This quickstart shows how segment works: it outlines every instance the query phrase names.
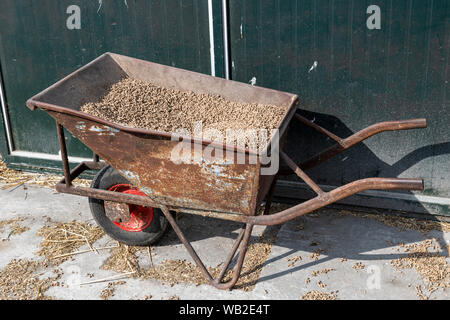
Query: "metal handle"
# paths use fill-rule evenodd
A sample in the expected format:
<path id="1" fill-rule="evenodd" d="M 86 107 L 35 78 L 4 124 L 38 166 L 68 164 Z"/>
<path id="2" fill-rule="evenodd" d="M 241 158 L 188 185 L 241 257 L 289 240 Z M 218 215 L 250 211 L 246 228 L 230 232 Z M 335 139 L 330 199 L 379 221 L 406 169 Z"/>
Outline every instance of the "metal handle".
<path id="1" fill-rule="evenodd" d="M 366 179 L 358 180 L 335 189 L 329 192 L 323 193 L 312 199 L 278 213 L 272 215 L 262 216 L 253 216 L 249 218 L 250 223 L 257 225 L 271 225 L 280 224 L 330 204 L 348 197 L 359 192 L 367 190 L 423 190 L 423 179 L 393 178 L 368 178 Z"/>
<path id="2" fill-rule="evenodd" d="M 397 121 L 392 121 L 392 126 L 396 128 L 391 129 L 393 130 L 404 130 L 413 129 L 426 128 L 427 126 L 427 120 L 423 118 L 419 118 L 417 119 L 413 119 Z M 391 122 L 386 122 L 386 123 L 390 123 Z"/>
<path id="3" fill-rule="evenodd" d="M 327 135 L 337 142 L 337 143 L 308 159 L 298 165 L 301 169 L 305 170 L 316 166 L 321 163 L 351 147 L 376 134 L 387 131 L 403 130 L 425 128 L 427 127 L 427 122 L 425 118 L 394 121 L 389 121 L 377 123 L 359 131 L 344 139 L 336 136 L 330 133 L 325 129 L 298 115 L 297 119 L 323 133 Z M 284 172 L 280 172 L 281 175 L 288 174 Z"/>

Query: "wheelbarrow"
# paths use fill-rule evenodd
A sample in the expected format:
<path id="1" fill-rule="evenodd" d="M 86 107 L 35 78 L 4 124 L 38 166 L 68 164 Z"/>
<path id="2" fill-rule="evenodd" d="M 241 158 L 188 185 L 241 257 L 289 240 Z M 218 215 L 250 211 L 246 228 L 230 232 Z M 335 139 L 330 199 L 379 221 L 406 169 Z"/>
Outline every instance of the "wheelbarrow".
<path id="1" fill-rule="evenodd" d="M 38 108 L 44 110 L 55 119 L 60 147 L 64 177 L 55 187 L 58 192 L 88 197 L 91 211 L 96 221 L 108 235 L 121 242 L 130 245 L 149 245 L 159 240 L 169 223 L 209 283 L 218 289 L 231 289 L 239 279 L 253 226 L 280 224 L 365 190 L 423 190 L 423 179 L 389 178 L 368 178 L 352 182 L 325 193 L 304 171 L 380 132 L 420 128 L 426 128 L 426 119 L 418 119 L 377 123 L 343 139 L 298 114 L 298 97 L 292 94 L 249 85 L 111 53 L 106 53 L 28 100 L 26 105 L 32 110 Z M 124 78 L 128 77 L 179 90 L 218 95 L 235 102 L 270 104 L 284 109 L 284 117 L 278 128 L 279 139 L 271 138 L 264 150 L 269 153 L 278 152 L 287 169 L 279 169 L 270 174 L 260 174 L 265 165 L 258 156 L 255 162 L 236 163 L 232 161 L 212 162 L 202 156 L 204 149 L 211 145 L 235 157 L 242 156 L 247 160 L 256 153 L 247 147 L 215 143 L 194 137 L 182 137 L 202 157 L 200 163 L 174 163 L 171 159 L 171 152 L 179 142 L 168 133 L 130 127 L 104 120 L 80 111 L 80 107 L 87 102 L 98 101 L 106 93 L 110 86 Z M 239 222 L 243 225 L 218 277 L 213 278 L 183 233 L 172 213 L 180 212 Z M 296 164 L 282 149 L 288 126 L 293 118 L 335 140 L 335 144 L 300 164 Z M 315 197 L 276 214 L 269 214 L 274 190 L 278 176 L 296 174 L 316 193 Z M 63 127 L 93 151 L 93 160 L 83 162 L 70 170 Z M 72 181 L 87 170 L 98 171 L 90 188 L 72 185 Z M 224 276 L 237 255 L 231 280 L 224 281 Z M 266 201 L 263 214 L 257 214 L 257 210 Z"/>

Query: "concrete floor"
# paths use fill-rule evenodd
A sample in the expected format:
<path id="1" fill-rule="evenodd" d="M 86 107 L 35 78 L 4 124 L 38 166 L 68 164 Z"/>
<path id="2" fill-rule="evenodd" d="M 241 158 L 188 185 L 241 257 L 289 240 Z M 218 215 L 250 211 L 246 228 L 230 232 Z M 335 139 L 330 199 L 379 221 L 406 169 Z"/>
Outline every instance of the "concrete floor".
<path id="1" fill-rule="evenodd" d="M 241 290 L 221 291 L 207 285 L 178 284 L 173 286 L 163 284 L 156 280 L 124 279 L 125 283 L 116 287 L 115 294 L 109 299 L 143 299 L 150 296 L 154 299 L 168 299 L 175 296 L 181 299 L 258 299 L 298 299 L 310 291 L 335 292 L 338 299 L 418 299 L 414 286 L 425 283 L 414 269 L 406 269 L 399 273 L 389 262 L 406 255 L 399 244 L 410 244 L 434 237 L 449 261 L 447 247 L 450 240 L 450 233 L 437 230 L 427 233 L 412 230 L 400 231 L 379 221 L 351 215 L 343 215 L 333 209 L 324 209 L 318 214 L 307 215 L 287 223 L 281 227 L 255 287 L 252 291 L 246 292 Z M 7 227 L 0 228 L 0 269 L 4 268 L 12 259 L 25 259 L 42 260 L 36 253 L 42 238 L 35 234 L 45 223 L 47 216 L 56 222 L 83 221 L 94 224 L 85 198 L 55 193 L 53 189 L 32 187 L 20 187 L 13 190 L 0 190 L 0 221 L 20 217 L 25 218 L 20 224 L 31 228 L 24 233 L 8 237 L 9 231 Z M 99 268 L 109 255 L 108 250 L 96 254 L 92 252 L 75 256 L 59 266 L 63 273 L 60 281 L 67 286 L 50 288 L 45 294 L 57 299 L 100 299 L 100 292 L 107 287 L 108 282 L 81 286 L 77 283 L 113 276 L 117 274 Z M 180 221 L 181 227 L 207 265 L 216 266 L 223 260 L 231 246 L 239 228 L 239 224 L 188 215 L 184 215 Z M 167 259 L 184 259 L 192 261 L 184 248 L 171 231 L 154 250 L 153 263 L 158 264 Z M 450 299 L 449 288 L 436 290 L 430 295 L 430 299 Z M 115 243 L 107 235 L 93 245 L 100 247 Z M 257 237 L 264 231 L 264 227 L 255 227 L 252 237 Z M 143 255 L 140 259 L 141 267 L 149 267 L 149 261 Z M 54 267 L 49 267 L 40 277 L 51 276 Z M 314 276 L 314 271 L 320 271 L 327 268 L 334 270 Z M 357 263 L 364 265 L 364 269 L 352 268 Z M 311 256 L 320 248 L 320 255 Z M 297 261 L 288 259 L 298 257 Z"/>

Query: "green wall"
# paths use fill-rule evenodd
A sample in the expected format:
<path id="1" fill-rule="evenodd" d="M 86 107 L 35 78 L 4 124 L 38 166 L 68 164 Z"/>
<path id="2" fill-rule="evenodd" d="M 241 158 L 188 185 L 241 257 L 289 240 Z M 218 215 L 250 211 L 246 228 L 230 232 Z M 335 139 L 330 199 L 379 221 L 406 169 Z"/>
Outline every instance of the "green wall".
<path id="1" fill-rule="evenodd" d="M 335 186 L 366 177 L 423 177 L 425 181 L 425 195 L 450 198 L 450 111 L 448 90 L 449 30 L 450 2 L 446 0 L 379 0 L 375 1 L 347 0 L 292 0 L 258 1 L 230 0 L 230 24 L 233 80 L 248 82 L 254 77 L 258 85 L 291 92 L 299 94 L 303 115 L 344 138 L 375 122 L 425 117 L 428 121 L 428 129 L 383 133 L 308 172 L 321 184 Z M 298 162 L 333 142 L 304 126 L 295 124 L 291 127 L 287 150 Z M 372 3 L 381 8 L 381 29 L 368 30 L 366 22 L 370 15 L 365 12 Z M 310 71 L 316 61 L 318 66 Z"/>
<path id="2" fill-rule="evenodd" d="M 0 30 L 1 42 L 0 55 L 4 85 L 15 150 L 57 154 L 58 150 L 54 120 L 42 112 L 31 112 L 25 108 L 25 100 L 107 51 L 118 53 L 208 74 L 211 72 L 207 2 L 202 0 L 118 1 L 106 0 L 100 1 L 52 0 L 29 1 L 1 0 L 0 5 Z M 78 5 L 81 10 L 81 30 L 69 30 L 66 26 L 66 21 L 70 15 L 65 12 L 70 5 Z M 71 156 L 90 157 L 92 153 L 75 139 L 69 136 L 68 147 Z"/>
<path id="3" fill-rule="evenodd" d="M 248 83 L 254 76 L 257 85 L 291 92 L 300 95 L 302 114 L 343 137 L 379 121 L 426 117 L 429 125 L 425 130 L 383 133 L 309 172 L 321 185 L 335 186 L 365 177 L 381 176 L 424 177 L 426 190 L 421 195 L 430 203 L 412 211 L 448 214 L 450 193 L 450 119 L 448 87 L 448 64 L 450 47 L 449 12 L 450 2 L 446 0 L 381 0 L 373 1 L 351 0 L 228 0 L 230 68 L 232 79 Z M 1 0 L 0 5 L 0 63 L 15 150 L 57 155 L 58 148 L 53 120 L 41 111 L 31 112 L 25 106 L 26 99 L 103 53 L 109 51 L 196 71 L 211 74 L 210 36 L 207 0 L 105 0 L 101 1 L 61 0 Z M 294 122 L 289 131 L 287 152 L 299 162 L 332 141 Z M 214 64 L 217 76 L 224 76 L 221 0 L 213 0 Z M 5 127 L 0 127 L 0 152 L 11 167 L 54 168 L 60 164 L 56 161 L 27 158 L 7 154 Z M 67 30 L 68 5 L 78 5 L 81 9 L 81 30 Z M 369 30 L 366 24 L 368 18 L 367 7 L 374 4 L 381 8 L 381 29 Z M 91 152 L 68 134 L 68 147 L 71 156 L 90 157 Z M 286 181 L 280 186 L 284 197 L 305 197 L 296 181 Z M 402 193 L 417 207 L 416 194 Z M 403 202 L 389 207 L 402 208 Z M 310 70 L 316 61 L 317 67 Z"/>

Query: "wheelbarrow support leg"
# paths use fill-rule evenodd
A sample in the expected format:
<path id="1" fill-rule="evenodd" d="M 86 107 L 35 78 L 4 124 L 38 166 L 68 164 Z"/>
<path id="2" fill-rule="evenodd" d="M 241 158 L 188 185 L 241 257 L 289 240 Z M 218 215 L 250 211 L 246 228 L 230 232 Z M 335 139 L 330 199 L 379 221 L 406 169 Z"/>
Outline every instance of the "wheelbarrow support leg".
<path id="1" fill-rule="evenodd" d="M 65 139 L 64 130 L 63 126 L 56 122 L 56 126 L 59 144 L 60 144 L 61 155 L 61 159 L 62 161 L 65 180 L 66 187 L 70 187 L 72 183 L 70 175 L 70 170 Z"/>
<path id="2" fill-rule="evenodd" d="M 264 210 L 263 215 L 268 215 L 270 212 L 271 207 L 275 189 L 276 188 L 276 184 L 279 176 L 278 177 L 278 173 L 274 178 L 269 189 L 266 199 L 266 202 Z"/>
<path id="3" fill-rule="evenodd" d="M 240 233 L 228 257 L 218 278 L 213 280 L 213 278 L 189 242 L 185 237 L 169 210 L 166 206 L 161 206 L 162 211 L 181 241 L 184 245 L 196 264 L 210 284 L 218 289 L 227 290 L 231 289 L 236 283 L 241 273 L 242 268 L 247 249 L 248 249 L 249 239 L 253 228 L 253 224 L 247 223 L 244 228 L 242 228 Z M 234 268 L 234 273 L 232 279 L 227 282 L 223 283 L 221 281 L 225 274 L 238 248 L 239 248 L 239 254 L 237 262 Z"/>

